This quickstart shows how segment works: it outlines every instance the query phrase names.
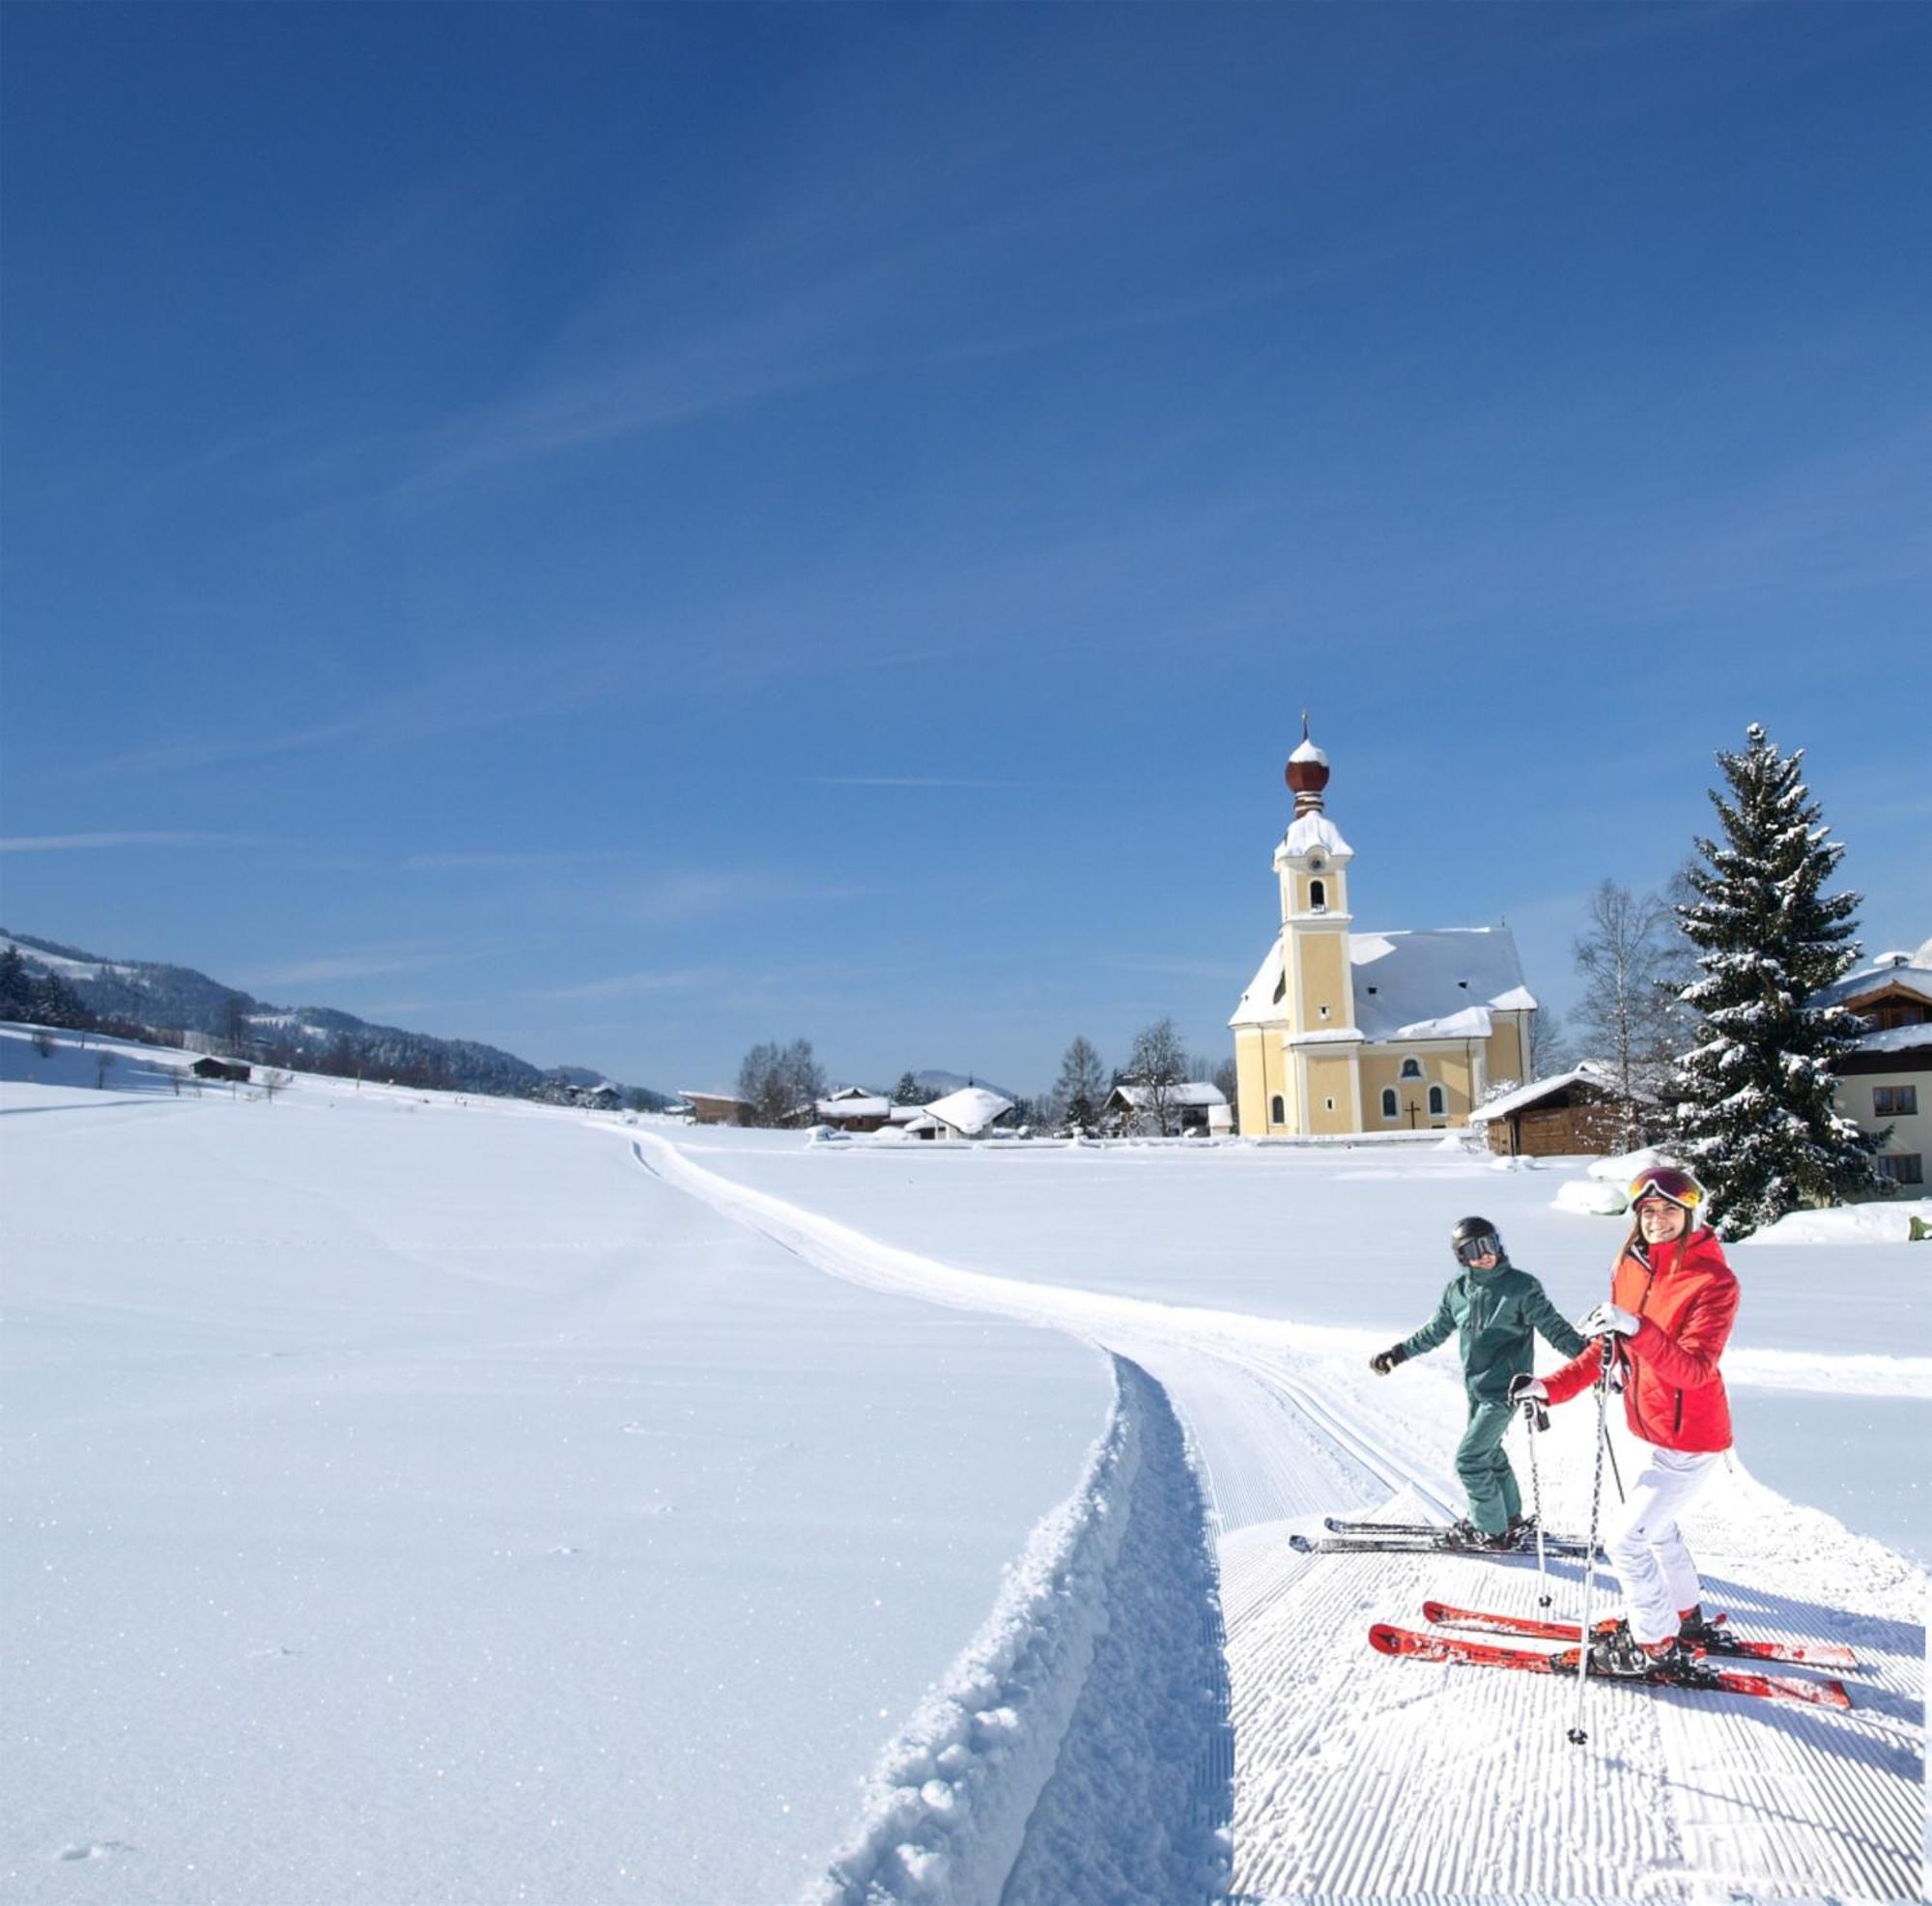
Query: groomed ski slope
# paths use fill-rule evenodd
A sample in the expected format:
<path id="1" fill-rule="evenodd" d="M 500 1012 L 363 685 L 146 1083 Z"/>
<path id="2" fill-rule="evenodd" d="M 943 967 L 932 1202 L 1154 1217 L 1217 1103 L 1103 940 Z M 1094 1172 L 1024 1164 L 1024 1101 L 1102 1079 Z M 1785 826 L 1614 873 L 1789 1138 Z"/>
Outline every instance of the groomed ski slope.
<path id="1" fill-rule="evenodd" d="M 1851 1643 L 1863 1661 L 1850 1715 L 1687 1693 L 1588 1687 L 1587 1747 L 1570 1744 L 1574 1683 L 1377 1658 L 1363 1638 L 1373 1618 L 1418 1624 L 1425 1597 L 1530 1612 L 1538 1597 L 1534 1565 L 1441 1556 L 1298 1556 L 1284 1538 L 1338 1508 L 1441 1514 L 1455 1501 L 1439 1427 L 1382 1408 L 1360 1371 L 1363 1334 L 1001 1278 L 922 1257 L 702 1166 L 672 1142 L 635 1139 L 639 1164 L 829 1272 L 873 1289 L 1059 1326 L 1106 1347 L 1157 1382 L 1189 1429 L 1214 1505 L 1234 1747 L 1232 1890 L 1239 1900 L 1383 1897 L 1660 1898 L 1920 1897 L 1922 1882 L 1923 1576 L 1890 1550 L 1763 1488 L 1738 1464 L 1698 1508 L 1692 1530 L 1712 1597 L 1753 1633 Z M 1082 1889 L 1069 1871 L 1056 1896 L 1066 1901 L 1179 1896 L 1148 1874 L 1131 1879 L 1136 1850 L 1159 1840 L 1134 1807 L 1091 1796 L 1083 1831 L 1090 1847 L 1110 1844 L 1121 1884 Z M 967 1866 L 912 1860 L 895 1872 L 877 1864 L 824 1896 L 856 1901 L 998 1899 Z M 1551 1522 L 1580 1525 L 1594 1416 L 1563 1410 L 1539 1452 Z M 942 1773 L 912 1791 L 900 1747 L 882 1764 L 862 1838 L 874 1846 L 953 1806 Z M 1551 1567 L 1554 1611 L 1575 1612 L 1581 1567 Z M 1061 1758 L 1086 1755 L 1076 1712 Z M 1041 1821 L 1022 1842 L 1013 1872 L 1025 1871 Z"/>

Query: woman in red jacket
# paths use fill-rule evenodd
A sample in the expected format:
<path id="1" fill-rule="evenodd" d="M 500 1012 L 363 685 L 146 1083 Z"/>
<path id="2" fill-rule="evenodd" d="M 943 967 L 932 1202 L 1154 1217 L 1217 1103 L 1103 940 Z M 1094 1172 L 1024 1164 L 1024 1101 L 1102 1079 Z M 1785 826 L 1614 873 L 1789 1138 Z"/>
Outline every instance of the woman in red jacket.
<path id="1" fill-rule="evenodd" d="M 1706 1192 L 1690 1172 L 1661 1165 L 1641 1173 L 1631 1186 L 1634 1226 L 1613 1273 L 1611 1297 L 1578 1325 L 1593 1341 L 1580 1355 L 1544 1380 L 1520 1378 L 1512 1393 L 1561 1403 L 1589 1388 L 1602 1372 L 1605 1341 L 1614 1342 L 1629 1430 L 1650 1447 L 1648 1460 L 1604 1534 L 1604 1547 L 1620 1577 L 1626 1600 L 1626 1619 L 1591 1649 L 1596 1671 L 1634 1676 L 1679 1664 L 1711 1631 L 1701 1614 L 1699 1579 L 1678 1526 L 1678 1515 L 1708 1480 L 1733 1439 L 1719 1359 L 1735 1320 L 1740 1289 L 1713 1232 L 1696 1223 Z"/>

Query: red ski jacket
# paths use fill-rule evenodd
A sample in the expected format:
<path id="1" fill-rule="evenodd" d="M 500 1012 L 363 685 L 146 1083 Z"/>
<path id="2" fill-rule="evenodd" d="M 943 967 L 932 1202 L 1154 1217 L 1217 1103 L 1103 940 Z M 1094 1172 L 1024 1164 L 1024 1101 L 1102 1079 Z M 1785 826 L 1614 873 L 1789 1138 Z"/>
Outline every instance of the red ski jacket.
<path id="1" fill-rule="evenodd" d="M 1713 1232 L 1700 1228 L 1651 1249 L 1638 1242 L 1628 1249 L 1613 1272 L 1611 1300 L 1640 1319 L 1638 1331 L 1618 1347 L 1625 1369 L 1624 1405 L 1632 1434 L 1656 1445 L 1684 1452 L 1714 1452 L 1730 1448 L 1732 1437 L 1727 1397 L 1718 1364 L 1739 1309 L 1740 1288 Z M 1546 1380 L 1551 1403 L 1562 1403 L 1589 1386 L 1602 1369 L 1603 1344 L 1600 1338 Z"/>

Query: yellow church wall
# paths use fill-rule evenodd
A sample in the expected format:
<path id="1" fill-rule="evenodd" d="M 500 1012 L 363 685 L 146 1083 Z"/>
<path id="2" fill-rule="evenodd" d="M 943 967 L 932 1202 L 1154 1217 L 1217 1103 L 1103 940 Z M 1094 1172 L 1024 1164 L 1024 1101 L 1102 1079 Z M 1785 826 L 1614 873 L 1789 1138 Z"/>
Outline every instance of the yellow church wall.
<path id="1" fill-rule="evenodd" d="M 1282 1098 L 1284 1115 L 1281 1121 L 1264 1125 L 1262 1129 L 1282 1132 L 1295 1132 L 1301 1129 L 1293 1068 L 1283 1047 L 1280 1036 L 1276 1034 L 1264 1038 L 1265 1079 L 1270 1110 L 1273 1096 L 1279 1095 Z"/>
<path id="2" fill-rule="evenodd" d="M 1414 1096 L 1418 1109 L 1417 1124 L 1426 1123 L 1426 1081 L 1400 1079 L 1401 1053 L 1365 1050 L 1361 1062 L 1363 1126 L 1368 1131 L 1405 1128 L 1408 1123 L 1408 1097 Z M 1398 1116 L 1392 1120 L 1382 1118 L 1381 1094 L 1386 1087 L 1397 1091 Z"/>
<path id="3" fill-rule="evenodd" d="M 1310 1056 L 1306 1065 L 1309 1094 L 1308 1118 L 1302 1129 L 1318 1134 L 1340 1133 L 1355 1129 L 1353 1111 L 1354 1062 L 1352 1057 Z"/>
<path id="4" fill-rule="evenodd" d="M 1281 1044 L 1282 1027 L 1236 1029 L 1236 1047 L 1239 1129 L 1244 1136 L 1297 1130 L 1292 1073 Z M 1283 1098 L 1284 1118 L 1280 1121 L 1271 1120 L 1271 1101 L 1277 1095 Z"/>
<path id="5" fill-rule="evenodd" d="M 1342 1030 L 1352 1023 L 1350 983 L 1346 953 L 1346 936 L 1338 931 L 1299 933 L 1299 959 L 1302 1011 L 1299 1030 L 1310 1032 Z M 1320 1010 L 1325 1006 L 1328 1010 L 1325 1018 Z"/>
<path id="6" fill-rule="evenodd" d="M 1492 1084 L 1497 1080 L 1514 1079 L 1520 1083 L 1528 1082 L 1522 1051 L 1520 1020 L 1492 1018 L 1492 1033 L 1488 1044 L 1486 1064 L 1488 1079 Z"/>
<path id="7" fill-rule="evenodd" d="M 1236 1109 L 1239 1132 L 1250 1135 L 1266 1131 L 1264 1044 L 1264 1037 L 1259 1028 L 1242 1027 L 1236 1030 Z"/>
<path id="8" fill-rule="evenodd" d="M 1465 1123 L 1472 1101 L 1473 1066 L 1466 1049 L 1438 1054 L 1433 1066 L 1425 1060 L 1432 1076 L 1445 1087 L 1447 1123 L 1459 1124 Z"/>

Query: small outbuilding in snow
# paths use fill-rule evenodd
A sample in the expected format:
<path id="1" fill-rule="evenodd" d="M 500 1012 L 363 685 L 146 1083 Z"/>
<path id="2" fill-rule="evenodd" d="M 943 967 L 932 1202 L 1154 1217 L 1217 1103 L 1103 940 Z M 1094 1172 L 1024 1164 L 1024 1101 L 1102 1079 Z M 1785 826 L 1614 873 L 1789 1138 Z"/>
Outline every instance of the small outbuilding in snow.
<path id="1" fill-rule="evenodd" d="M 1475 1109 L 1468 1118 L 1472 1125 L 1487 1126 L 1490 1149 L 1503 1155 L 1549 1156 L 1608 1152 L 1626 1151 L 1656 1112 L 1658 1100 L 1641 1090 L 1625 1091 L 1619 1079 L 1606 1068 L 1586 1061 L 1568 1072 L 1520 1087 Z"/>
<path id="2" fill-rule="evenodd" d="M 910 1124 L 905 1128 L 909 1134 L 923 1138 L 975 1139 L 985 1136 L 996 1122 L 1014 1109 L 1012 1101 L 985 1088 L 967 1086 L 924 1107 L 924 1119 L 932 1121 L 937 1129 L 926 1128 L 923 1119 Z"/>
<path id="3" fill-rule="evenodd" d="M 211 1056 L 206 1056 L 197 1060 L 190 1069 L 195 1076 L 202 1079 L 240 1082 L 248 1082 L 251 1076 L 251 1069 L 245 1063 L 226 1061 Z"/>

